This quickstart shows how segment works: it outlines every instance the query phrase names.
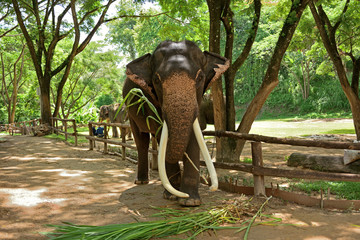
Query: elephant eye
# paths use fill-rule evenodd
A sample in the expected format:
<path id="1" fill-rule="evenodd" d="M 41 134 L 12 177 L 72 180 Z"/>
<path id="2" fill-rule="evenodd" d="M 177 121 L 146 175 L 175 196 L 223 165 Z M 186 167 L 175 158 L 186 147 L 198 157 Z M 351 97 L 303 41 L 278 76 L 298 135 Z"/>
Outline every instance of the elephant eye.
<path id="1" fill-rule="evenodd" d="M 157 73 L 155 73 L 153 80 L 154 83 L 160 83 L 161 81 L 160 75 Z"/>
<path id="2" fill-rule="evenodd" d="M 197 84 L 201 84 L 205 79 L 205 74 L 200 70 L 199 70 L 196 77 L 196 82 Z"/>
<path id="3" fill-rule="evenodd" d="M 196 79 L 196 87 L 199 88 L 203 88 L 204 86 L 205 78 L 205 74 L 202 72 L 198 72 Z"/>

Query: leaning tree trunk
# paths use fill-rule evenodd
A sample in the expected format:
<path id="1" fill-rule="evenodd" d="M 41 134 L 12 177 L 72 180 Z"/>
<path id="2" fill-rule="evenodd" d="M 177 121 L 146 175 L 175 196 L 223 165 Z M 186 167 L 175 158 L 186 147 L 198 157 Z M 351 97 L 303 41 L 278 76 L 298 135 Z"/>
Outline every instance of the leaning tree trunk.
<path id="1" fill-rule="evenodd" d="M 212 91 L 214 103 L 214 108 L 215 130 L 222 130 L 235 131 L 235 117 L 234 94 L 234 81 L 236 73 L 241 67 L 244 62 L 247 58 L 249 54 L 256 36 L 260 18 L 261 4 L 260 0 L 254 0 L 254 16 L 251 33 L 250 33 L 241 53 L 236 60 L 233 61 L 234 30 L 233 15 L 230 5 L 230 0 L 216 1 L 207 0 L 210 14 L 210 43 L 209 41 L 210 51 L 220 53 L 220 21 L 222 21 L 226 31 L 226 36 L 225 57 L 231 62 L 228 71 L 224 73 L 225 79 L 226 105 L 224 102 L 222 87 L 222 83 L 218 82 L 212 87 Z M 231 162 L 235 159 L 239 159 L 239 155 L 235 156 L 236 140 L 229 138 L 216 138 L 216 157 L 217 161 L 226 162 Z"/>
<path id="2" fill-rule="evenodd" d="M 339 53 L 335 35 L 337 30 L 341 23 L 342 19 L 340 16 L 339 20 L 333 25 L 331 24 L 326 13 L 320 4 L 317 8 L 312 0 L 309 6 L 317 27 L 319 31 L 321 38 L 325 48 L 333 63 L 335 68 L 342 88 L 350 104 L 351 109 L 353 117 L 354 126 L 357 137 L 357 140 L 360 140 L 360 100 L 358 95 L 360 63 L 356 63 L 358 62 L 352 58 L 353 62 L 353 73 L 352 86 L 349 82 L 346 73 L 346 71 Z M 347 0 L 341 15 L 344 15 L 348 8 L 350 0 Z"/>
<path id="3" fill-rule="evenodd" d="M 285 21 L 281 31 L 271 59 L 266 72 L 263 82 L 254 98 L 247 109 L 239 126 L 237 131 L 241 133 L 249 133 L 253 122 L 260 111 L 266 100 L 272 91 L 279 83 L 278 76 L 281 64 L 282 59 L 291 41 L 293 35 L 299 22 L 303 12 L 310 0 L 300 0 L 302 1 L 297 1 L 292 4 L 290 11 Z M 242 140 L 237 142 L 236 153 L 240 156 L 246 142 Z"/>

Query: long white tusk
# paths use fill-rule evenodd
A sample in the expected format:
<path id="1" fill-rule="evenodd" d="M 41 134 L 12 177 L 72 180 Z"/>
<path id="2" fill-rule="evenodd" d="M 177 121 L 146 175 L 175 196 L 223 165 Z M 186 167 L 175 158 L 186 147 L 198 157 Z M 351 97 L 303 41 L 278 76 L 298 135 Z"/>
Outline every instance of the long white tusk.
<path id="1" fill-rule="evenodd" d="M 172 194 L 178 197 L 184 198 L 188 198 L 190 196 L 186 193 L 184 193 L 179 191 L 172 187 L 172 186 L 169 181 L 166 173 L 165 162 L 166 149 L 167 145 L 168 137 L 168 130 L 166 122 L 164 121 L 162 129 L 158 153 L 158 169 L 160 178 L 164 188 Z"/>
<path id="2" fill-rule="evenodd" d="M 198 119 L 197 117 L 193 123 L 194 133 L 200 148 L 200 150 L 205 161 L 210 176 L 211 182 L 210 190 L 212 191 L 216 191 L 218 188 L 218 181 L 216 172 L 212 161 L 202 134 Z"/>

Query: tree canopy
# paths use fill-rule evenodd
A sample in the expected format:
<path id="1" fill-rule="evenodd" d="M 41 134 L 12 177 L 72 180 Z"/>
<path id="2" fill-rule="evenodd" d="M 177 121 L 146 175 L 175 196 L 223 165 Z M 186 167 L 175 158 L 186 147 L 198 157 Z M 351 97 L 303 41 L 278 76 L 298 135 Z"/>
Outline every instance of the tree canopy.
<path id="1" fill-rule="evenodd" d="M 1 89 L 0 122 L 4 123 L 38 117 L 47 123 L 51 116 L 72 117 L 82 122 L 96 117 L 96 109 L 102 105 L 121 101 L 121 90 L 124 77 L 124 64 L 153 50 L 161 41 L 169 39 L 176 41 L 187 39 L 196 42 L 201 49 L 217 52 L 231 60 L 231 66 L 222 83 L 214 87 L 212 93 L 215 103 L 216 129 L 249 132 L 256 117 L 285 115 L 326 116 L 330 114 L 345 116 L 353 115 L 356 132 L 360 136 L 360 110 L 359 89 L 360 55 L 360 2 L 355 0 L 327 1 L 302 0 L 264 1 L 197 0 L 193 1 L 178 0 L 138 1 L 128 0 L 117 2 L 112 0 L 102 1 L 31 1 L 1 0 L 0 16 Z M 91 42 L 104 24 L 108 30 L 101 41 Z M 227 145 L 232 152 L 236 147 Z"/>

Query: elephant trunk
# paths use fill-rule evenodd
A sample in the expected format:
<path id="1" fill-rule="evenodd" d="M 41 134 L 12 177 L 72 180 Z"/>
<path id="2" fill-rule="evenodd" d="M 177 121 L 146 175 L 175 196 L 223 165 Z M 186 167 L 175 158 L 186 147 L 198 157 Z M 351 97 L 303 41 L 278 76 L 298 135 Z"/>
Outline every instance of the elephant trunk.
<path id="1" fill-rule="evenodd" d="M 169 163 L 175 163 L 181 160 L 185 151 L 186 151 L 190 136 L 193 130 L 193 123 L 198 114 L 199 108 L 197 103 L 195 82 L 186 76 L 178 75 L 171 78 L 164 82 L 163 91 L 163 104 L 162 108 L 165 122 L 167 122 L 169 135 L 166 158 Z"/>
<path id="2" fill-rule="evenodd" d="M 183 157 L 184 153 L 186 150 L 189 142 L 190 136 L 193 130 L 192 125 L 193 125 L 194 117 L 192 116 L 188 116 L 186 120 L 187 121 L 169 120 L 165 120 L 168 124 L 169 130 L 169 139 L 167 149 L 166 158 L 169 163 L 173 164 L 179 162 Z M 184 117 L 184 115 L 181 117 L 177 117 L 180 118 Z"/>

